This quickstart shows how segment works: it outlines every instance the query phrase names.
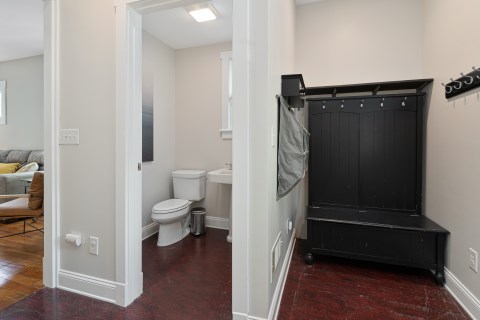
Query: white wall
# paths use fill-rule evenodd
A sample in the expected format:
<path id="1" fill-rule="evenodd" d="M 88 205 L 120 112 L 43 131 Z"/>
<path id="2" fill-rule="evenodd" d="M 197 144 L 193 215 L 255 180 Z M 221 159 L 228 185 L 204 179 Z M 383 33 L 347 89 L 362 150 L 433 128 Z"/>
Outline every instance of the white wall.
<path id="1" fill-rule="evenodd" d="M 59 56 L 60 62 L 59 87 L 60 128 L 80 128 L 80 145 L 60 145 L 60 197 L 60 268 L 65 270 L 109 280 L 115 280 L 115 108 L 115 24 L 113 3 L 109 1 L 86 0 L 84 1 L 57 1 L 61 18 L 59 22 Z M 91 235 L 99 237 L 99 256 L 88 254 L 88 246 L 75 247 L 62 241 L 65 233 L 75 232 L 82 234 L 84 240 Z"/>
<path id="2" fill-rule="evenodd" d="M 427 115 L 426 150 L 426 186 L 425 209 L 426 215 L 440 224 L 452 233 L 447 241 L 447 259 L 446 266 L 478 299 L 480 295 L 480 274 L 474 272 L 468 268 L 468 248 L 472 247 L 480 253 L 480 233 L 478 229 L 480 225 L 479 202 L 480 178 L 480 127 L 478 123 L 480 116 L 480 100 L 478 90 L 450 101 L 445 100 L 441 82 L 449 82 L 449 77 L 458 78 L 460 72 L 470 73 L 472 65 L 480 66 L 480 42 L 476 40 L 476 30 L 480 30 L 480 21 L 477 16 L 480 11 L 480 2 L 468 0 L 453 1 L 443 0 L 425 0 L 423 31 L 423 76 L 435 78 L 431 100 Z"/>
<path id="3" fill-rule="evenodd" d="M 0 125 L 0 149 L 4 150 L 13 149 L 35 149 L 39 150 L 43 149 L 43 64 L 43 55 L 14 60 L 0 63 L 0 80 L 6 80 L 7 125 Z"/>
<path id="4" fill-rule="evenodd" d="M 422 21 L 422 1 L 414 0 L 336 0 L 334 1 L 324 1 L 297 7 L 296 54 L 296 73 L 302 73 L 307 86 L 315 86 L 411 79 L 421 77 Z"/>
<path id="5" fill-rule="evenodd" d="M 176 169 L 197 169 L 209 171 L 225 167 L 225 163 L 232 163 L 232 142 L 221 139 L 219 134 L 222 124 L 222 66 L 220 58 L 220 51 L 231 51 L 232 47 L 231 42 L 213 45 L 177 50 L 175 52 L 175 165 Z M 207 182 L 206 197 L 199 205 L 205 205 L 208 216 L 229 218 L 230 202 L 230 186 L 223 185 Z"/>
<path id="6" fill-rule="evenodd" d="M 289 195 L 277 202 L 276 197 L 277 175 L 277 153 L 276 146 L 272 146 L 272 133 L 277 131 L 277 102 L 275 95 L 280 93 L 281 74 L 294 72 L 295 5 L 293 0 L 284 1 L 270 0 L 268 1 L 256 1 L 249 3 L 249 18 L 251 33 L 247 43 L 250 45 L 248 78 L 250 77 L 248 105 L 248 137 L 249 141 L 248 182 L 248 286 L 247 290 L 248 314 L 251 318 L 270 318 L 274 317 L 275 294 L 281 283 L 279 275 L 283 264 L 286 263 L 286 251 L 292 234 L 288 230 L 288 220 L 295 221 L 295 214 L 304 207 L 301 201 L 302 184 L 298 185 Z M 280 232 L 283 243 L 282 254 L 278 267 L 271 280 L 271 249 Z M 240 299 L 234 296 L 234 311 L 241 306 Z M 234 227 L 234 245 L 236 240 Z M 235 267 L 239 263 L 234 260 Z M 235 131 L 235 117 L 234 119 L 234 135 Z"/>
<path id="7" fill-rule="evenodd" d="M 173 196 L 171 172 L 175 169 L 175 57 L 175 51 L 145 31 L 143 33 L 143 78 L 143 87 L 144 95 L 153 97 L 154 135 L 154 161 L 150 162 L 144 162 L 142 170 L 142 190 L 143 194 L 142 211 L 142 226 L 146 226 L 152 222 L 150 215 L 153 206 L 158 202 L 169 199 Z"/>

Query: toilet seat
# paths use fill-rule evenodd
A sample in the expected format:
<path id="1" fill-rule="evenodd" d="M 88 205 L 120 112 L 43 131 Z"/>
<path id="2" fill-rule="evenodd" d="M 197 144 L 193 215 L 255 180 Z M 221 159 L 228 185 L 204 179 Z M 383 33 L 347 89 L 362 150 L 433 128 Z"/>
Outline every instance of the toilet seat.
<path id="1" fill-rule="evenodd" d="M 191 202 L 189 200 L 179 199 L 170 199 L 158 203 L 153 207 L 152 212 L 152 213 L 157 214 L 166 214 L 174 212 L 181 211 L 189 206 Z"/>

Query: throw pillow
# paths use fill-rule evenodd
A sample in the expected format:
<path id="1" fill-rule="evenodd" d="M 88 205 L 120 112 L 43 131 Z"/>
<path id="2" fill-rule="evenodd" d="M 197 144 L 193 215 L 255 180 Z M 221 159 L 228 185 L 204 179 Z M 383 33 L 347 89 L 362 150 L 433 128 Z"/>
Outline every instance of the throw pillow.
<path id="1" fill-rule="evenodd" d="M 43 172 L 35 172 L 32 181 L 29 192 L 30 196 L 28 204 L 28 208 L 34 210 L 41 208 L 43 204 L 44 186 L 44 176 Z"/>
<path id="2" fill-rule="evenodd" d="M 14 173 L 20 165 L 19 163 L 0 163 L 0 174 L 5 174 Z"/>
<path id="3" fill-rule="evenodd" d="M 27 164 L 19 169 L 15 172 L 18 173 L 33 172 L 38 171 L 39 166 L 38 165 L 36 162 L 32 162 L 32 163 Z"/>

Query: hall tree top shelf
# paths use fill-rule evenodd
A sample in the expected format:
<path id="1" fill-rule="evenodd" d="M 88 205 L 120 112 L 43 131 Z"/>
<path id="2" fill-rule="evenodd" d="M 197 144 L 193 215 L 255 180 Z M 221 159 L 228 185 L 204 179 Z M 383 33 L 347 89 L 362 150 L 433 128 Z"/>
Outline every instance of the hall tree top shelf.
<path id="1" fill-rule="evenodd" d="M 362 97 L 372 97 L 384 95 L 408 95 L 412 93 L 416 95 L 425 93 L 423 91 L 429 84 L 433 82 L 433 79 L 421 79 L 397 81 L 381 82 L 328 86 L 310 87 L 306 87 L 303 78 L 302 74 L 291 74 L 289 75 L 282 75 L 282 96 L 289 98 L 297 98 L 310 100 L 319 99 L 345 98 Z M 338 95 L 348 95 L 342 97 Z"/>

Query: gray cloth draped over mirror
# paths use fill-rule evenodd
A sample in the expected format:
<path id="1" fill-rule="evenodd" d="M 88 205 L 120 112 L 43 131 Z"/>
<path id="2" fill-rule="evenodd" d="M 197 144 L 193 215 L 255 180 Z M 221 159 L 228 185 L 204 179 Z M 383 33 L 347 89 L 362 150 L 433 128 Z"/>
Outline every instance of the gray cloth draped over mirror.
<path id="1" fill-rule="evenodd" d="M 278 165 L 277 190 L 277 200 L 288 194 L 298 183 L 304 176 L 308 166 L 309 140 L 309 133 L 295 117 L 295 115 L 290 111 L 288 103 L 283 97 L 277 96 L 279 103 L 278 142 L 277 165 Z"/>

